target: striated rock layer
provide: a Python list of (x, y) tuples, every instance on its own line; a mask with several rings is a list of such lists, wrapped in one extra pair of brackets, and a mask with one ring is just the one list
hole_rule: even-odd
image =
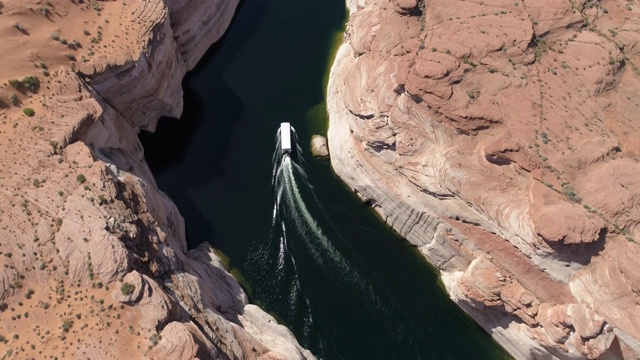
[(351, 187), (374, 206), (386, 222), (417, 247), (440, 272), (451, 297), (517, 359), (637, 359), (640, 355), (640, 279), (634, 265), (640, 262), (640, 183), (638, 126), (640, 78), (640, 12), (635, 3), (619, 1), (475, 0), (349, 0), (350, 16), (344, 42), (333, 65), (328, 88), (329, 147), (335, 172)]
[[(236, 0), (181, 1), (177, 0), (137, 0), (122, 2), (51, 2), (6, 0), (0, 8), (0, 23), (11, 29), (2, 54), (19, 54), (20, 49), (29, 49), (28, 58), (8, 69), (13, 73), (1, 75), (21, 78), (33, 72), (34, 65), (42, 70), (40, 89), (30, 90), (19, 88), (18, 103), (13, 107), (1, 102), (0, 169), (0, 293), (0, 335), (7, 340), (0, 344), (0, 354), (20, 358), (41, 358), (45, 354), (61, 358), (236, 359), (310, 359), (314, 356), (298, 344), (292, 333), (259, 308), (248, 303), (247, 296), (207, 244), (187, 252), (184, 222), (173, 202), (159, 190), (146, 163), (136, 134), (142, 129), (152, 130), (161, 115), (178, 116), (182, 113), (181, 80), (214, 41), (218, 40), (228, 25), (236, 7)], [(54, 39), (41, 47), (29, 48), (30, 35), (44, 33)], [(22, 105), (35, 108), (35, 116), (29, 118), (20, 112)], [(55, 36), (69, 36), (70, 46), (57, 45)], [(0, 98), (13, 90), (5, 85), (0, 90)], [(61, 57), (60, 50), (75, 52)], [(71, 42), (71, 36), (83, 36), (88, 36)], [(19, 19), (22, 25), (9, 27)]]

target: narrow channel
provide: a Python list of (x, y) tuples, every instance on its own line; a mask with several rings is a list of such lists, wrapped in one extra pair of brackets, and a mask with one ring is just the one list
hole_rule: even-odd
[[(220, 251), (231, 271), (247, 291), (252, 302), (258, 304), (292, 330), (301, 344), (322, 359), (502, 359), (509, 357), (493, 340), (448, 298), (435, 271), (416, 250), (394, 233), (335, 176), (328, 162), (314, 159), (308, 154), (310, 135), (326, 132), (326, 111), (324, 107), (324, 88), (332, 54), (341, 38), (347, 16), (344, 0), (243, 0), (228, 32), (223, 39), (185, 80), (185, 111), (181, 120), (162, 119), (155, 134), (140, 134), (146, 156), (161, 189), (170, 195), (185, 218), (190, 249), (206, 241)], [(296, 128), (301, 154), (293, 161), (281, 158), (277, 150), (277, 132), (281, 122), (289, 122)]]

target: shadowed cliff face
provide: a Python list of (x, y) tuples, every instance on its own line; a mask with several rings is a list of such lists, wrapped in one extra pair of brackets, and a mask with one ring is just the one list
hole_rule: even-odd
[(633, 6), (613, 1), (592, 2), (506, 1), (404, 1), (367, 0), (350, 2), (351, 14), (345, 41), (332, 70), (327, 99), (330, 116), (329, 144), (334, 170), (356, 191), (375, 205), (387, 222), (417, 247), (441, 272), (451, 296), (515, 356), (524, 358), (543, 353), (588, 358), (607, 356), (634, 358), (640, 351), (636, 344), (640, 336), (638, 280), (629, 264), (637, 261), (638, 177), (634, 117), (638, 112), (635, 97), (639, 86), (637, 45), (640, 35), (634, 25), (638, 15)]

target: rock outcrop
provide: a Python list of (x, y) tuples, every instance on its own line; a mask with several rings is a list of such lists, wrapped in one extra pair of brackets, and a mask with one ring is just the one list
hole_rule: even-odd
[(315, 157), (326, 158), (329, 156), (327, 140), (324, 136), (318, 135), (313, 135), (311, 139), (311, 154)]
[(638, 50), (638, 10), (630, 3), (599, 1), (362, 0), (349, 0), (350, 20), (330, 76), (328, 95), (330, 125), (328, 136), (333, 168), (345, 182), (375, 207), (387, 223), (418, 248), (431, 263), (439, 269), (450, 296), (517, 359), (578, 358), (636, 359), (640, 354), (640, 281), (632, 265), (640, 260), (638, 200), (640, 194), (637, 126), (640, 54)]
[[(0, 174), (0, 286), (0, 335), (9, 340), (0, 345), (0, 354), (12, 352), (21, 358), (40, 357), (52, 353), (63, 358), (236, 359), (310, 359), (314, 356), (298, 344), (291, 332), (259, 308), (248, 303), (247, 296), (210, 247), (204, 245), (187, 252), (184, 221), (172, 201), (158, 189), (146, 162), (137, 134), (142, 129), (153, 130), (160, 115), (179, 116), (182, 111), (182, 77), (224, 32), (235, 10), (238, 1), (137, 0), (124, 2), (46, 2), (4, 1), (0, 22), (21, 20), (21, 41), (29, 42), (29, 33), (51, 34), (52, 41), (62, 33), (92, 36), (90, 45), (70, 40), (66, 51), (78, 51), (65, 57), (33, 49), (25, 66), (16, 65), (12, 72), (33, 71), (34, 64), (46, 74), (38, 90), (19, 92), (18, 103), (35, 108), (35, 117), (25, 117), (17, 106), (0, 109), (3, 121), (0, 148), (3, 152)], [(8, 47), (25, 43), (6, 41)], [(47, 16), (49, 21), (37, 20), (36, 16)], [(40, 14), (32, 11), (37, 4)]]

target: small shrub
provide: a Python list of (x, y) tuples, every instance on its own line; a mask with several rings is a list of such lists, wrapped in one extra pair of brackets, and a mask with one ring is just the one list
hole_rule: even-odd
[(38, 78), (34, 76), (26, 76), (22, 81), (25, 87), (32, 91), (36, 91), (38, 90), (40, 86), (40, 82)]
[(542, 140), (544, 144), (546, 144), (550, 141), (549, 140), (548, 136), (546, 132), (542, 132), (541, 135)]
[(39, 8), (40, 13), (44, 16), (47, 17), (50, 15), (50, 10), (46, 7), (43, 6)]
[(152, 334), (149, 338), (149, 339), (152, 344), (152, 346), (156, 346), (158, 343), (159, 339), (159, 335), (157, 334)]
[(135, 285), (125, 282), (124, 282), (121, 287), (121, 291), (123, 295), (127, 296), (131, 295), (134, 291), (135, 289)]
[(468, 97), (473, 100), (476, 99), (480, 96), (480, 91), (476, 90), (477, 91), (469, 90), (467, 92)]
[(10, 86), (11, 86), (16, 89), (20, 88), (22, 86), (22, 82), (20, 80), (14, 79), (10, 79), (8, 82)]
[(29, 117), (33, 117), (35, 115), (35, 111), (31, 108), (24, 108), (23, 111), (24, 114)]
[(466, 58), (463, 58), (463, 61), (464, 63), (473, 67), (476, 67), (477, 66), (473, 61), (468, 58), (464, 57)]
[(89, 30), (85, 29), (83, 31), (84, 35), (89, 36), (91, 33), (90, 34)]
[(24, 31), (24, 29), (20, 23), (18, 22), (17, 22), (13, 24), (13, 27), (18, 30), (20, 31)]
[(60, 37), (58, 33), (51, 33), (51, 38), (56, 41), (59, 41), (60, 39)]
[(66, 45), (68, 44), (68, 41), (66, 39), (62, 39), (61, 41), (60, 39), (61, 44)]
[(563, 193), (573, 202), (579, 203), (582, 199), (581, 198), (569, 184), (564, 184), (563, 187)]
[(82, 174), (78, 174), (76, 178), (79, 183), (82, 184), (85, 182), (86, 182), (86, 177)]
[(13, 106), (17, 106), (19, 104), (19, 100), (16, 93), (12, 93), (9, 98), (11, 103)]
[(30, 299), (31, 299), (32, 295), (36, 292), (34, 290), (30, 289), (29, 288), (25, 294), (25, 298)]
[(72, 319), (68, 318), (64, 320), (62, 325), (61, 326), (62, 331), (68, 333), (69, 331), (72, 327), (74, 323), (74, 322)]

